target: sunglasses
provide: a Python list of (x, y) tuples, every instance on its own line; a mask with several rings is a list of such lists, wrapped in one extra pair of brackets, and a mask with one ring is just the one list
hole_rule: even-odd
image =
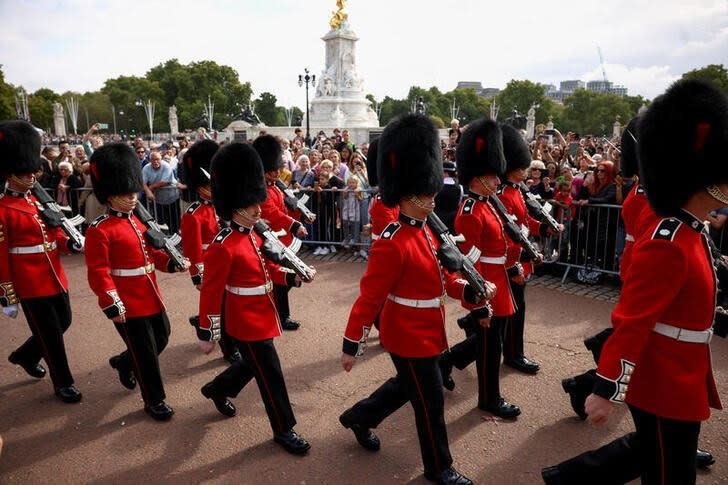
[(597, 169), (596, 172), (599, 172), (603, 173), (607, 171), (604, 169)]

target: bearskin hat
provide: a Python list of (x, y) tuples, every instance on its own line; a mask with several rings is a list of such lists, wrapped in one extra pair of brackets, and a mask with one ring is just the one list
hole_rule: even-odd
[(379, 141), (377, 170), (380, 192), (384, 205), (394, 208), (403, 196), (414, 195), (436, 194), (442, 188), (443, 182), (441, 155), (438, 132), (432, 121), (423, 115), (407, 114), (392, 120), (383, 131)]
[(645, 185), (649, 202), (657, 214), (664, 216), (675, 215), (693, 194), (712, 184), (728, 183), (728, 164), (725, 160), (724, 150), (728, 143), (728, 98), (717, 87), (701, 81), (681, 80), (674, 83), (665, 93), (654, 100), (639, 122), (638, 150), (641, 180)]
[(377, 161), (378, 153), (379, 137), (370, 142), (369, 147), (367, 154), (367, 159), (366, 163), (367, 169), (367, 175), (370, 187), (374, 187), (378, 186)]
[(201, 140), (192, 145), (185, 153), (183, 158), (184, 168), (180, 173), (180, 180), (187, 186), (190, 191), (194, 191), (199, 187), (209, 183), (208, 179), (204, 174), (201, 169), (203, 169), (209, 173), (211, 161), (219, 147), (213, 140)]
[(247, 143), (231, 143), (220, 148), (212, 159), (211, 170), (211, 188), (213, 204), (217, 213), (222, 219), (230, 220), (234, 210), (263, 202), (267, 199), (267, 190), (264, 175), (264, 169), (258, 152)]
[(274, 136), (270, 135), (264, 135), (257, 137), (253, 143), (253, 146), (258, 153), (262, 161), (265, 172), (271, 172), (283, 168), (282, 149), (280, 144)]
[(41, 151), (41, 137), (32, 125), (24, 121), (1, 121), (0, 126), (0, 178), (5, 178), (12, 174), (20, 175), (38, 172), (41, 167), (40, 155)]
[(639, 173), (639, 167), (637, 149), (637, 141), (639, 121), (639, 117), (633, 117), (624, 130), (621, 137), (620, 148), (621, 153), (620, 162), (620, 169), (624, 177), (630, 178)]
[(503, 150), (503, 140), (501, 128), (494, 120), (482, 118), (471, 123), (461, 136), (456, 153), (456, 158), (460, 183), (467, 187), (472, 179), (478, 176), (489, 174), (503, 174), (507, 168)]
[(110, 196), (141, 192), (143, 188), (143, 181), (140, 163), (132, 148), (123, 143), (111, 143), (103, 146), (94, 151), (90, 161), (90, 171), (93, 190), (100, 203), (107, 204)]
[(520, 131), (508, 124), (501, 124), (503, 152), (506, 163), (506, 167), (503, 174), (513, 171), (513, 170), (526, 169), (530, 166), (532, 160), (531, 153), (527, 144)]

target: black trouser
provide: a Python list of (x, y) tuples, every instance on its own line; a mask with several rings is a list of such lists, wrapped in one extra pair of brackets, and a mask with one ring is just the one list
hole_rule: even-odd
[(289, 286), (274, 284), (273, 289), (273, 294), (275, 303), (281, 323), (290, 317), (290, 311), (288, 295), (291, 287)]
[(214, 389), (228, 397), (236, 397), (250, 380), (255, 377), (269, 420), (273, 433), (282, 433), (292, 429), (296, 423), (295, 417), (291, 406), (278, 356), (272, 338), (260, 341), (235, 341), (243, 357), (242, 361), (235, 362), (212, 381)]
[(376, 428), (382, 421), (409, 401), (413, 407), (415, 413), (417, 430), (425, 472), (431, 474), (437, 474), (452, 465), (452, 458), (450, 454), (444, 416), (444, 401), (441, 376), (438, 363), (439, 356), (423, 358), (406, 358), (390, 354), (397, 372), (396, 376), (388, 380), (368, 397), (360, 401), (351, 408), (355, 422), (367, 428)]
[(133, 370), (136, 376), (144, 402), (148, 405), (153, 405), (163, 401), (166, 397), (161, 376), (158, 357), (167, 345), (170, 333), (170, 325), (167, 315), (164, 311), (157, 314), (143, 317), (127, 318), (124, 323), (115, 323), (115, 327), (127, 346), (127, 350), (121, 353), (123, 370)]
[(598, 449), (581, 454), (558, 465), (564, 484), (622, 484), (640, 477), (643, 484), (682, 485), (694, 484), (696, 480), (695, 464), (700, 422), (681, 421), (664, 418), (629, 406), (637, 431), (626, 435)]
[(497, 402), (501, 396), (500, 392), (499, 383), (502, 342), (502, 335), (507, 323), (508, 317), (492, 317), (489, 328), (484, 328), (477, 324), (470, 330), (466, 330), (467, 338), (450, 349), (450, 361), (457, 368), (462, 370), (475, 360), (478, 379), (478, 405), (483, 406)]
[(20, 303), (31, 331), (33, 335), (24, 342), (14, 353), (18, 360), (23, 363), (36, 364), (40, 361), (41, 357), (46, 361), (54, 387), (67, 387), (73, 385), (74, 381), (68, 364), (63, 336), (64, 332), (69, 328), (72, 318), (69, 296), (66, 291), (52, 296), (22, 299)]
[(503, 356), (505, 361), (509, 361), (517, 359), (524, 356), (524, 335), (525, 313), (525, 285), (520, 285), (509, 278), (509, 282), (514, 301), (516, 312), (508, 318), (508, 323), (505, 328), (503, 344)]

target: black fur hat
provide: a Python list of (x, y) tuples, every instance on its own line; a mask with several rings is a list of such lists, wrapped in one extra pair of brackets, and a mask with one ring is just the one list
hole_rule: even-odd
[(506, 161), (504, 156), (502, 132), (497, 122), (489, 119), (481, 118), (469, 124), (466, 130), (461, 136), (456, 153), (456, 157), (460, 183), (467, 187), (472, 179), (478, 176), (489, 174), (503, 174), (506, 169)]
[(441, 154), (438, 132), (433, 123), (425, 115), (407, 114), (392, 120), (383, 131), (379, 141), (377, 169), (380, 193), (384, 204), (394, 208), (403, 196), (435, 194), (442, 188), (443, 182)]
[(140, 162), (132, 148), (123, 143), (112, 143), (103, 146), (94, 151), (90, 161), (90, 172), (93, 189), (98, 201), (106, 205), (110, 196), (141, 192), (143, 188), (143, 180)]
[(508, 124), (501, 124), (503, 151), (506, 163), (506, 167), (503, 174), (520, 169), (525, 169), (530, 166), (532, 159), (531, 153), (527, 144), (520, 131)]
[(184, 170), (180, 171), (180, 179), (186, 185), (190, 191), (194, 191), (199, 187), (209, 184), (208, 179), (201, 170), (202, 168), (210, 174), (210, 165), (212, 159), (219, 147), (213, 140), (201, 140), (192, 145), (186, 152), (183, 158)]
[(274, 136), (270, 135), (264, 135), (257, 137), (253, 143), (253, 146), (258, 153), (262, 161), (265, 172), (271, 172), (283, 168), (282, 149), (280, 144)]
[(5, 178), (11, 174), (22, 175), (37, 172), (41, 166), (40, 154), (41, 150), (41, 137), (32, 125), (24, 121), (0, 121), (0, 178)]
[(212, 159), (211, 170), (211, 187), (213, 203), (217, 213), (222, 219), (230, 220), (234, 210), (263, 202), (267, 199), (267, 190), (264, 175), (263, 165), (257, 151), (247, 143), (231, 143), (220, 148)]
[(676, 82), (662, 95), (655, 99), (639, 122), (638, 150), (641, 180), (645, 185), (649, 202), (657, 214), (665, 216), (675, 215), (693, 194), (712, 184), (728, 183), (728, 163), (725, 159), (725, 148), (728, 144), (728, 98), (716, 87), (705, 82), (690, 80), (681, 80)]
[(377, 170), (377, 163), (379, 141), (379, 137), (370, 142), (369, 147), (367, 154), (367, 160), (366, 164), (367, 168), (367, 175), (370, 187), (374, 187), (378, 186), (378, 182), (379, 180)]
[(637, 141), (639, 122), (640, 117), (633, 117), (622, 133), (620, 145), (621, 154), (619, 167), (624, 177), (630, 178), (639, 173), (639, 166), (637, 148)]

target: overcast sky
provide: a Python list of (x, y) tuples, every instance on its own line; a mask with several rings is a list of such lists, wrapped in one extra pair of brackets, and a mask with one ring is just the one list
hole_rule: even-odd
[[(728, 65), (728, 0), (585, 0), (568, 2), (453, 0), (348, 0), (346, 10), (352, 27), (359, 36), (357, 56), (365, 91), (380, 99), (385, 95), (404, 97), (411, 85), (434, 86), (448, 92), (460, 81), (481, 81), (485, 87), (503, 88), (510, 78), (557, 84), (562, 79), (602, 79), (597, 47), (602, 47), (608, 79), (629, 88), (629, 93), (653, 98), (684, 72), (713, 63)], [(44, 86), (59, 92), (99, 90), (107, 78), (123, 75), (144, 75), (149, 68), (175, 56), (183, 63), (208, 59), (234, 67), (243, 81), (250, 81), (256, 96), (265, 90), (276, 94), (281, 105), (304, 105), (304, 94), (295, 81), (305, 66), (318, 74), (324, 66), (324, 45), (320, 38), (328, 31), (335, 0), (124, 1), (95, 2), (88, 0), (0, 0), (0, 59), (7, 81), (33, 91)]]

